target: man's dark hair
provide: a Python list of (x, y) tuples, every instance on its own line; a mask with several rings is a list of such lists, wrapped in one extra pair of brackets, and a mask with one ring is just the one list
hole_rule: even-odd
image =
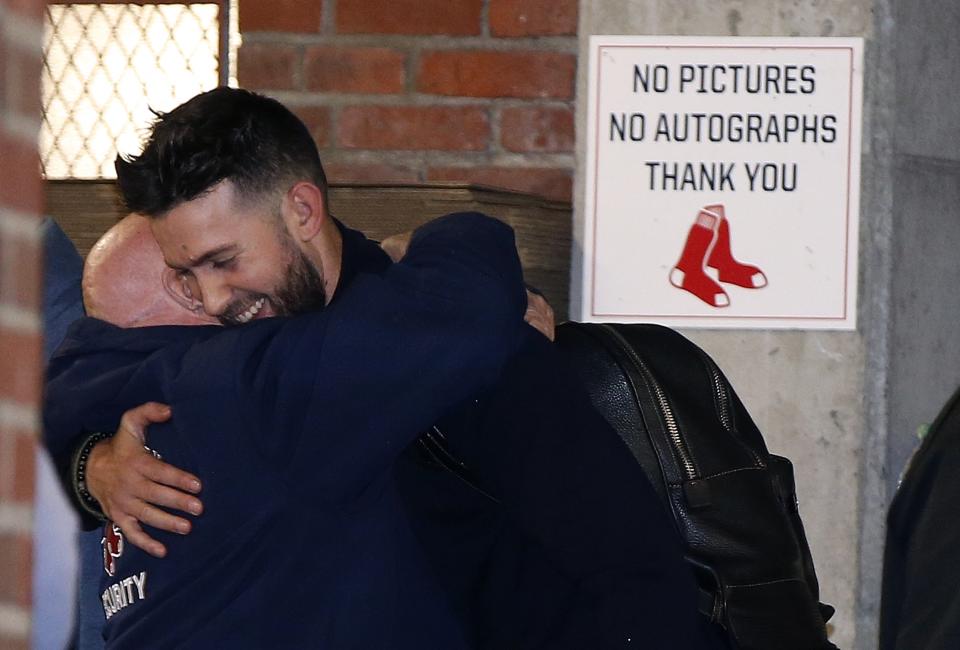
[(326, 201), (327, 183), (316, 145), (304, 123), (278, 101), (246, 90), (220, 87), (196, 96), (167, 113), (158, 112), (143, 150), (139, 156), (118, 156), (115, 162), (119, 186), (128, 210), (152, 216), (161, 215), (180, 204), (197, 198), (225, 179), (232, 181), (241, 197), (249, 200), (276, 190), (285, 182), (307, 180), (318, 186)]

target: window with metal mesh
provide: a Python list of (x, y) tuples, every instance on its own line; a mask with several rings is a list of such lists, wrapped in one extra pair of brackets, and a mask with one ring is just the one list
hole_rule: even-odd
[(115, 178), (114, 161), (117, 153), (138, 153), (143, 133), (154, 117), (150, 110), (167, 111), (199, 92), (231, 82), (229, 61), (237, 45), (236, 12), (230, 10), (230, 1), (201, 3), (163, 4), (127, 4), (115, 3), (51, 4), (47, 6), (44, 36), (44, 62), (41, 82), (43, 107), (40, 148), (44, 174), (47, 179), (72, 178)]

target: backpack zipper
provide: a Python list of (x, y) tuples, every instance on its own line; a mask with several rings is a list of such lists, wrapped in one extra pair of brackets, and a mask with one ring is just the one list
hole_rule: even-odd
[(698, 476), (690, 453), (679, 429), (671, 407), (665, 393), (647, 366), (632, 347), (617, 330), (607, 324), (599, 324), (608, 333), (625, 354), (634, 362), (653, 391), (667, 430), (669, 440), (680, 462), (688, 480), (695, 480)]
[[(702, 356), (706, 362), (712, 376), (715, 393), (717, 400), (717, 408), (718, 416), (722, 424), (727, 431), (732, 434), (737, 435), (731, 416), (731, 402), (726, 385), (721, 376), (719, 369), (711, 358), (703, 351)], [(747, 445), (743, 445), (744, 447), (752, 457), (757, 467), (765, 466), (756, 451)]]
[(711, 361), (707, 363), (711, 373), (716, 397), (717, 395), (718, 415), (721, 423), (728, 432), (733, 432), (732, 421), (729, 411), (729, 398), (718, 369)]

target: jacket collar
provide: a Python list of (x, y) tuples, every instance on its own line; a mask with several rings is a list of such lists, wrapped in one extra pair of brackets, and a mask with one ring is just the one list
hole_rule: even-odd
[(346, 290), (358, 275), (368, 273), (378, 274), (386, 270), (391, 264), (391, 260), (375, 241), (370, 240), (361, 232), (347, 227), (338, 220), (334, 220), (342, 235), (343, 245), (340, 278), (331, 300), (331, 304)]

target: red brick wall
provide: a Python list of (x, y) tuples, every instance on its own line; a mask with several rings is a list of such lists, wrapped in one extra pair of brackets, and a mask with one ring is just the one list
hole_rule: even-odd
[(25, 648), (29, 646), (31, 554), (30, 530), (34, 475), (34, 443), (37, 432), (41, 358), (39, 306), (40, 289), (39, 216), (41, 212), (41, 190), (37, 149), (40, 109), (39, 89), (42, 0), (0, 0), (0, 648)]
[(242, 39), (238, 68), (240, 85), (273, 95), (294, 109), (312, 127), (331, 180), (390, 181), (464, 180), (536, 193), (569, 201), (574, 162), (574, 94), (577, 59), (577, 0), (245, 0), (240, 0), (240, 27)]

